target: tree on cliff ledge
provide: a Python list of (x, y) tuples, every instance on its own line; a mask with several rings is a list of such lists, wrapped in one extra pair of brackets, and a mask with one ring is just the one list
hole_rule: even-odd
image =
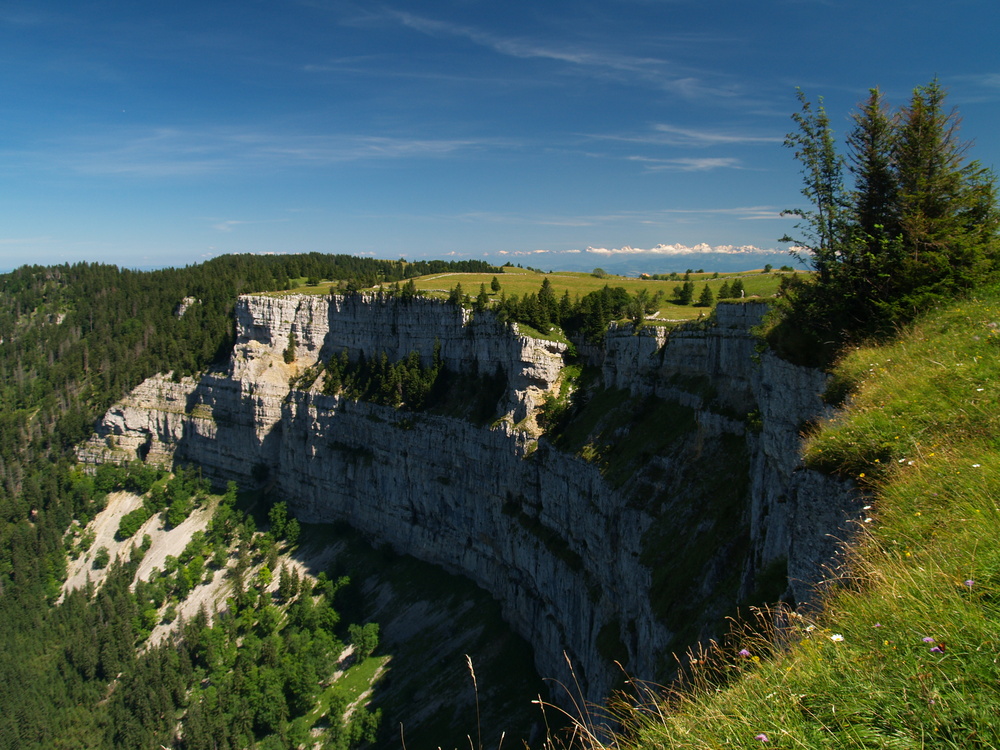
[[(848, 159), (840, 157), (822, 100), (815, 109), (800, 90), (801, 111), (792, 116), (799, 128), (785, 139), (802, 165), (803, 193), (812, 207), (784, 212), (799, 217), (800, 238), (784, 237), (782, 241), (793, 242), (817, 273), (814, 280), (791, 287), (784, 321), (776, 327), (774, 340), (784, 352), (810, 350), (813, 359), (825, 360), (847, 342), (890, 334), (933, 305), (955, 298), (996, 275), (1000, 221), (994, 175), (977, 161), (965, 158), (971, 144), (958, 139), (960, 117), (944, 107), (945, 92), (937, 80), (915, 89), (907, 106), (892, 114), (876, 87), (853, 117), (854, 125), (847, 139)], [(844, 183), (845, 162), (855, 180), (850, 191)]]

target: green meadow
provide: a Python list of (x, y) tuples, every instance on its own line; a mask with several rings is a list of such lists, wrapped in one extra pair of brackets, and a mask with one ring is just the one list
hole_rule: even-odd
[[(446, 273), (421, 276), (413, 279), (419, 293), (432, 298), (445, 299), (456, 284), (461, 284), (463, 292), (474, 298), (483, 285), (493, 301), (501, 295), (522, 297), (526, 294), (536, 294), (545, 278), (549, 279), (557, 298), (568, 292), (572, 300), (607, 286), (624, 288), (632, 295), (644, 290), (652, 296), (660, 292), (662, 297), (656, 318), (666, 321), (680, 321), (696, 319), (706, 314), (707, 309), (694, 304), (683, 305), (673, 302), (674, 289), (684, 283), (685, 274), (680, 274), (676, 280), (661, 280), (611, 275), (596, 276), (586, 272), (559, 272), (543, 273), (528, 269), (506, 266), (497, 273)], [(715, 299), (723, 283), (732, 283), (737, 277), (742, 281), (747, 296), (769, 297), (777, 293), (782, 277), (797, 273), (757, 269), (734, 273), (692, 273), (687, 276), (694, 285), (694, 301), (698, 300), (704, 286), (710, 286)], [(273, 294), (326, 294), (339, 288), (337, 282), (325, 280), (316, 285), (307, 285), (304, 279), (294, 279), (294, 288)], [(501, 291), (495, 294), (491, 292), (491, 282), (495, 276), (501, 286)], [(387, 290), (391, 285), (382, 285)]]

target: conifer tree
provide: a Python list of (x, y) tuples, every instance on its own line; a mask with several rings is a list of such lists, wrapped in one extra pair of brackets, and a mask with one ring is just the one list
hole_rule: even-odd
[(711, 307), (714, 301), (714, 297), (711, 288), (707, 283), (703, 287), (697, 305), (703, 307)]
[(475, 302), (474, 309), (477, 312), (481, 312), (489, 306), (489, 296), (487, 292), (485, 283), (480, 285), (480, 289)]
[(946, 111), (944, 107), (945, 92), (936, 79), (928, 85), (915, 89), (909, 105), (901, 113), (898, 137), (894, 154), (898, 178), (900, 231), (904, 254), (901, 295), (911, 308), (941, 295), (948, 295), (973, 286), (993, 267), (998, 219), (995, 182), (992, 174), (977, 162), (964, 160), (969, 144), (958, 139), (960, 120), (954, 110)]
[(811, 251), (810, 263), (818, 273), (815, 281), (790, 288), (791, 309), (784, 330), (800, 340), (811, 337), (830, 353), (846, 340), (891, 332), (933, 304), (969, 290), (996, 272), (997, 234), (1000, 223), (994, 175), (978, 162), (965, 159), (969, 144), (958, 139), (959, 119), (955, 111), (944, 108), (945, 92), (937, 80), (915, 89), (908, 105), (893, 115), (878, 89), (872, 89), (853, 117), (854, 126), (847, 138), (850, 171), (855, 178), (852, 192), (844, 192), (840, 176), (841, 160), (834, 147), (832, 133), (822, 105), (814, 111), (800, 90), (801, 112), (792, 116), (800, 129), (785, 140), (801, 163), (805, 182), (802, 193), (813, 204), (811, 210), (787, 212), (804, 218), (807, 241), (800, 244)]
[(843, 237), (845, 200), (842, 171), (843, 159), (837, 152), (834, 136), (821, 97), (815, 110), (800, 88), (796, 93), (801, 105), (801, 112), (793, 114), (793, 120), (799, 125), (799, 130), (786, 135), (785, 146), (795, 149), (795, 157), (801, 162), (804, 181), (802, 192), (813, 208), (786, 210), (783, 214), (797, 216), (804, 221), (796, 227), (806, 232), (801, 239), (794, 239), (787, 235), (780, 241), (795, 243), (811, 252), (811, 262), (819, 274), (821, 283), (827, 281), (836, 262)]

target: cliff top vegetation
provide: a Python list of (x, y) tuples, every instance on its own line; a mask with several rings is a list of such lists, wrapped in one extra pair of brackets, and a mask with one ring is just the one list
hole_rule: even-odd
[[(611, 275), (597, 269), (593, 272), (548, 272), (511, 266), (505, 266), (493, 271), (482, 272), (444, 271), (409, 278), (410, 292), (434, 299), (453, 299), (457, 286), (465, 304), (473, 305), (480, 293), (486, 294), (484, 301), (487, 306), (496, 306), (507, 299), (537, 294), (546, 279), (552, 292), (558, 299), (567, 293), (572, 301), (607, 287), (624, 289), (631, 295), (641, 294), (657, 302), (646, 318), (650, 324), (664, 324), (695, 319), (706, 314), (720, 298), (772, 297), (780, 292), (791, 278), (805, 274), (790, 267), (757, 269), (736, 273), (720, 273), (693, 270), (687, 273), (657, 274), (639, 278)], [(289, 289), (272, 294), (323, 294), (349, 290), (346, 283), (325, 279), (321, 280), (299, 278), (290, 280)], [(367, 288), (402, 293), (403, 286), (386, 282)], [(732, 291), (737, 280), (740, 285)]]
[(801, 96), (802, 110), (793, 117), (799, 129), (787, 137), (802, 165), (809, 210), (796, 210), (816, 276), (792, 290), (770, 334), (772, 342), (803, 359), (832, 363), (828, 401), (843, 407), (835, 417), (807, 429), (804, 456), (806, 466), (852, 479), (870, 501), (819, 606), (811, 613), (761, 609), (735, 623), (727, 639), (687, 654), (680, 681), (664, 695), (647, 688), (637, 704), (623, 699), (616, 714), (626, 727), (613, 742), (617, 747), (719, 747), (994, 748), (1000, 746), (1000, 608), (1000, 420), (1000, 288), (997, 284), (997, 228), (1000, 223), (993, 174), (964, 157), (969, 146), (957, 140), (958, 115), (943, 108), (944, 93), (936, 82), (916, 88), (908, 105), (892, 114), (876, 88), (861, 106), (847, 141), (854, 189), (847, 189), (826, 112)]
[(855, 479), (872, 497), (855, 541), (847, 551), (845, 571), (831, 576), (831, 588), (820, 610), (808, 617), (781, 610), (760, 612), (720, 643), (688, 656), (681, 685), (653, 703), (620, 711), (628, 729), (615, 742), (621, 748), (670, 747), (886, 747), (994, 748), (1000, 745), (1000, 669), (996, 660), (1000, 649), (1000, 440), (1000, 356), (1000, 288), (993, 287), (925, 318), (892, 343), (853, 349), (836, 367), (829, 397), (851, 404), (838, 416), (818, 426), (808, 437), (805, 456), (809, 466)]

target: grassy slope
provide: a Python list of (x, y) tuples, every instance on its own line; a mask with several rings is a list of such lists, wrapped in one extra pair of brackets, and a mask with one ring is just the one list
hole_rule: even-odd
[[(432, 297), (445, 298), (456, 283), (460, 283), (465, 293), (475, 297), (483, 283), (489, 294), (492, 279), (496, 276), (507, 296), (537, 293), (544, 278), (549, 278), (555, 293), (560, 298), (566, 290), (574, 298), (600, 289), (607, 285), (614, 287), (624, 287), (632, 294), (644, 289), (652, 295), (662, 290), (664, 298), (660, 306), (659, 317), (668, 320), (690, 320), (705, 314), (706, 309), (692, 305), (682, 306), (671, 302), (673, 289), (682, 281), (645, 280), (633, 277), (609, 276), (601, 278), (582, 272), (559, 272), (544, 274), (524, 269), (508, 267), (500, 274), (446, 273), (414, 278), (418, 291)], [(731, 282), (738, 277), (742, 279), (747, 295), (771, 296), (776, 292), (782, 276), (780, 272), (764, 273), (758, 270), (741, 273), (724, 273), (714, 280), (711, 273), (691, 274), (691, 280), (695, 283), (694, 300), (698, 299), (704, 284), (709, 284), (715, 296), (724, 282)], [(316, 286), (300, 286), (286, 292), (278, 292), (272, 294), (328, 294), (332, 284), (324, 282)], [(491, 298), (499, 298), (491, 293)]]
[(626, 747), (953, 748), (1000, 747), (1000, 408), (1000, 290), (994, 290), (930, 316), (891, 345), (854, 350), (837, 367), (838, 389), (851, 392), (846, 409), (807, 440), (806, 460), (811, 466), (850, 475), (872, 492), (871, 508), (849, 553), (851, 577), (834, 589), (815, 618), (787, 617), (776, 635), (789, 647), (773, 654), (774, 626), (740, 632), (688, 669), (688, 690), (673, 694), (669, 707), (659, 704), (650, 711), (623, 710), (635, 733), (620, 736), (617, 743)]

